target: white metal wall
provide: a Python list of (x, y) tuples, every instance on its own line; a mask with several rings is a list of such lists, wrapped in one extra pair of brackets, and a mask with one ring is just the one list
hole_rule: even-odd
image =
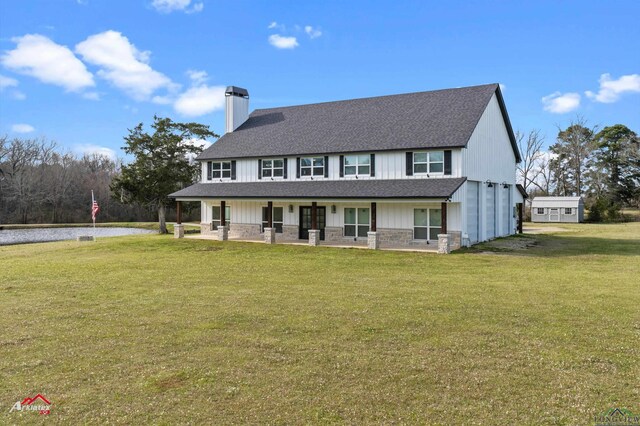
[[(365, 176), (359, 176), (358, 179), (427, 179), (427, 175), (422, 175), (406, 176), (406, 151), (399, 151), (397, 152), (383, 152), (375, 153), (375, 177)], [(258, 158), (252, 158), (250, 159), (238, 159), (236, 162), (236, 182), (251, 182), (262, 181), (258, 179)], [(314, 180), (335, 180), (356, 179), (352, 176), (340, 177), (340, 166), (339, 155), (329, 155), (329, 178), (314, 177)], [(462, 177), (462, 154), (461, 149), (454, 149), (452, 152), (452, 175), (437, 175), (431, 174), (429, 178), (441, 178)], [(286, 157), (288, 162), (287, 167), (287, 180), (310, 180), (309, 177), (296, 178), (296, 157)], [(201, 183), (211, 183), (211, 181), (207, 181), (207, 163), (205, 160), (202, 164)], [(219, 182), (219, 179), (212, 182)], [(325, 155), (317, 155), (323, 157)]]
[(466, 232), (468, 235), (470, 243), (475, 243), (479, 241), (480, 233), (480, 215), (479, 192), (479, 182), (471, 181), (466, 181)]
[(493, 185), (493, 187), (487, 187), (485, 194), (486, 194), (485, 211), (485, 239), (490, 239), (495, 238), (496, 234), (496, 191), (497, 185)]
[[(414, 216), (413, 209), (418, 208), (441, 208), (440, 203), (383, 203), (377, 202), (377, 227), (393, 229), (412, 229), (414, 225)], [(234, 223), (251, 224), (260, 224), (262, 220), (262, 207), (267, 207), (267, 202), (228, 200), (226, 205), (231, 207), (231, 216), (230, 221)], [(364, 202), (354, 202), (326, 203), (318, 202), (319, 207), (326, 207), (326, 227), (344, 227), (344, 208), (370, 208), (370, 203)], [(310, 206), (312, 202), (296, 200), (289, 202), (274, 202), (273, 207), (283, 207), (284, 225), (299, 225), (299, 206)], [(462, 231), (462, 212), (460, 203), (448, 203), (448, 230), (453, 231)], [(203, 223), (211, 222), (211, 206), (220, 205), (220, 201), (204, 201), (201, 206), (201, 218)], [(331, 213), (331, 205), (336, 205), (336, 213)], [(293, 212), (289, 213), (289, 205), (293, 205)]]
[(462, 150), (462, 173), (469, 179), (483, 182), (488, 180), (499, 183), (515, 184), (516, 174), (516, 159), (496, 95), (494, 94), (479, 121), (468, 143), (467, 148)]

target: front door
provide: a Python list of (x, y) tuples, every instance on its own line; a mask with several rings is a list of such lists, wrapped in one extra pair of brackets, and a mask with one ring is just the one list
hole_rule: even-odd
[(549, 221), (552, 222), (559, 222), (559, 209), (557, 208), (550, 208), (549, 211)]
[[(311, 228), (312, 220), (312, 206), (301, 206), (300, 209), (299, 234), (299, 238), (304, 240), (308, 240), (309, 236), (308, 232)], [(317, 224), (320, 230), (320, 239), (324, 240), (325, 236), (326, 214), (326, 207), (317, 207)]]

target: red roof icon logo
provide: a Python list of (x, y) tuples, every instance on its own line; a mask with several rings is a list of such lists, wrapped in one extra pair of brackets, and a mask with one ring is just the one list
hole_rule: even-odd
[(31, 398), (28, 397), (24, 399), (21, 403), (23, 405), (30, 405), (37, 401), (38, 399), (45, 403), (47, 405), (51, 405), (50, 401), (45, 398), (42, 394), (37, 394), (35, 397)]

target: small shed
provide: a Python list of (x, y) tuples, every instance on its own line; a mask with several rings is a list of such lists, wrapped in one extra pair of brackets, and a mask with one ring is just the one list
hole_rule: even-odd
[(532, 222), (544, 223), (578, 223), (583, 222), (584, 216), (584, 203), (581, 197), (564, 196), (563, 197), (538, 196), (533, 199), (531, 207), (531, 218)]

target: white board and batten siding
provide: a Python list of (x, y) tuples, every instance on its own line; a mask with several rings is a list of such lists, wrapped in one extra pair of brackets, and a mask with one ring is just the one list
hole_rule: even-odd
[[(440, 209), (442, 204), (425, 202), (389, 203), (377, 202), (377, 227), (392, 229), (414, 229), (414, 209), (423, 208)], [(262, 224), (262, 208), (267, 206), (267, 201), (251, 201), (229, 200), (225, 203), (231, 211), (230, 223), (249, 224)], [(326, 207), (326, 227), (344, 227), (344, 208), (370, 208), (370, 203), (360, 201), (346, 202), (318, 202), (318, 207)], [(273, 206), (283, 208), (284, 225), (299, 225), (299, 206), (310, 206), (312, 202), (305, 200), (292, 200), (290, 201), (274, 201)], [(461, 231), (461, 207), (459, 203), (448, 203), (448, 229), (455, 231)], [(204, 224), (212, 221), (212, 206), (220, 206), (220, 201), (204, 201), (201, 205), (201, 219)], [(336, 213), (331, 213), (331, 205), (336, 205)], [(289, 205), (293, 206), (293, 212), (289, 212)]]
[[(375, 176), (358, 176), (358, 179), (417, 179), (462, 177), (462, 149), (452, 149), (452, 175), (432, 174), (428, 177), (422, 174), (418, 174), (411, 176), (406, 176), (406, 151), (374, 152), (375, 156)], [(258, 175), (258, 158), (236, 159), (236, 182), (259, 182)], [(329, 155), (329, 173), (327, 179), (323, 176), (316, 176), (313, 180), (342, 180), (355, 179), (355, 176), (348, 176), (340, 177), (340, 155)], [(310, 177), (297, 177), (297, 157), (286, 156), (287, 160), (287, 181), (310, 180)], [(201, 183), (212, 183), (219, 182), (219, 179), (207, 181), (207, 161), (202, 161)], [(271, 157), (262, 159), (282, 158), (286, 157)], [(223, 181), (230, 181), (230, 179), (223, 179)], [(280, 177), (273, 180), (282, 180)], [(318, 155), (319, 158), (325, 155)]]
[(468, 179), (461, 191), (465, 193), (465, 210), (463, 227), (470, 243), (491, 239), (513, 233), (515, 228), (515, 220), (513, 216), (513, 204), (516, 179), (516, 158), (498, 100), (494, 93), (478, 122), (467, 145), (461, 152), (462, 162), (462, 173)]

